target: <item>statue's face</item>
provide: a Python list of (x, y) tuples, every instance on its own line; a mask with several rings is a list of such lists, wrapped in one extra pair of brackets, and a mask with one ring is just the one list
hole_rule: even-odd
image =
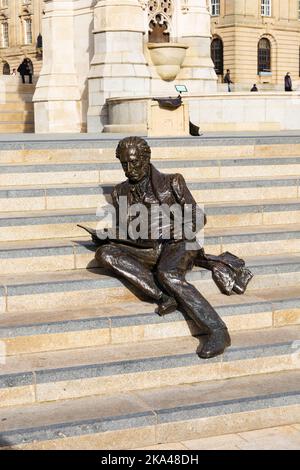
[(133, 147), (130, 147), (121, 152), (120, 161), (123, 169), (126, 176), (132, 183), (136, 183), (140, 181), (148, 174), (150, 162), (148, 159), (139, 154), (137, 149)]

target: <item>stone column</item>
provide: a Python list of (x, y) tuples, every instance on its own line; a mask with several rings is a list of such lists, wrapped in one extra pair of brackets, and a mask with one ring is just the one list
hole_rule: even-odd
[[(75, 68), (74, 51), (74, 19), (73, 15), (74, 7), (74, 0), (45, 0), (45, 14), (43, 18), (43, 65), (36, 89), (33, 99), (34, 103), (35, 117), (35, 130), (37, 133), (60, 132), (81, 132), (82, 128), (81, 105), (81, 99), (77, 76)], [(83, 31), (76, 34), (88, 34), (88, 32)]]
[(217, 89), (217, 77), (214, 70), (214, 66), (212, 61), (210, 52), (211, 36), (211, 23), (207, 0), (179, 0), (179, 2), (181, 12), (178, 17), (180, 34), (182, 41), (189, 46), (183, 66), (180, 74), (177, 78), (187, 83), (190, 92), (194, 93), (205, 92), (215, 92)]
[(105, 103), (107, 97), (138, 96), (149, 95), (150, 83), (150, 75), (143, 51), (144, 19), (142, 5), (139, 0), (99, 0), (95, 7), (94, 18), (94, 46), (95, 54), (92, 60), (89, 77), (89, 99), (88, 122), (88, 132), (101, 132), (108, 121), (107, 110)]

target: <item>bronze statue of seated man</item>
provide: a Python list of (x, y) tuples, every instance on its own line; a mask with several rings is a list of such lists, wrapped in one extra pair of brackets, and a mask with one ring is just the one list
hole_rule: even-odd
[[(181, 238), (174, 237), (174, 226), (170, 217), (169, 237), (151, 239), (151, 232), (149, 227), (149, 236), (146, 241), (140, 238), (135, 240), (110, 239), (103, 243), (94, 236), (92, 240), (100, 245), (95, 256), (99, 265), (127, 281), (145, 295), (155, 300), (158, 304), (157, 314), (164, 315), (174, 311), (178, 305), (198, 327), (205, 336), (205, 341), (199, 353), (200, 357), (206, 359), (222, 354), (226, 347), (230, 346), (231, 342), (227, 327), (214, 309), (195, 287), (186, 280), (186, 273), (194, 266), (201, 252), (201, 247), (191, 249), (183, 234)], [(151, 149), (144, 139), (137, 137), (129, 137), (120, 141), (116, 151), (116, 155), (122, 166), (127, 180), (114, 188), (112, 194), (113, 205), (118, 213), (121, 196), (127, 197), (128, 213), (134, 204), (141, 204), (146, 207), (149, 215), (152, 204), (170, 206), (177, 204), (183, 210), (185, 205), (191, 205), (194, 211), (199, 209), (183, 178), (180, 174), (162, 174), (150, 163)], [(206, 223), (205, 214), (202, 223)]]

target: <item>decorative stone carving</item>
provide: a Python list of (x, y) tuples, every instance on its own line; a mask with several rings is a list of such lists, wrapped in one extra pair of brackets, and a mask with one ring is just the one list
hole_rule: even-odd
[(184, 14), (188, 13), (189, 9), (189, 1), (187, 0), (181, 0), (181, 10), (183, 14)]
[(32, 6), (29, 4), (25, 4), (27, 5), (22, 5), (20, 12), (19, 18), (20, 17), (28, 17), (32, 16)]
[[(172, 17), (174, 9), (172, 0), (148, 0), (148, 21), (150, 37), (154, 30), (155, 29), (160, 29), (163, 35), (166, 35), (167, 39), (172, 27)], [(160, 36), (160, 41), (154, 41), (157, 42), (164, 42)], [(150, 41), (154, 42), (153, 37)]]
[(148, 6), (148, 0), (139, 0), (139, 2), (143, 10), (146, 10)]

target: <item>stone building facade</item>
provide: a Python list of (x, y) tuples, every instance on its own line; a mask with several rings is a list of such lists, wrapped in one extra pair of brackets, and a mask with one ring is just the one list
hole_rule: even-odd
[(154, 96), (158, 94), (176, 94), (174, 84), (184, 83), (192, 93), (216, 91), (217, 80), (210, 54), (210, 15), (207, 0), (44, 0), (45, 14), (43, 18), (43, 65), (34, 96), (36, 132), (101, 132), (108, 121), (107, 99), (114, 97)]
[(220, 81), (227, 68), (231, 70), (231, 76), (236, 85), (236, 89), (247, 89), (254, 83), (260, 84), (261, 87), (283, 89), (283, 78), (287, 72), (291, 73), (295, 86), (298, 85), (300, 73), (300, 0), (209, 0), (211, 10), (212, 40), (212, 55)]
[(39, 74), (42, 64), (42, 49), (41, 36), (42, 32), (43, 0), (0, 0), (0, 74), (7, 74), (11, 73), (13, 69), (18, 67), (18, 66), (25, 56), (29, 58), (33, 64), (35, 74)]

